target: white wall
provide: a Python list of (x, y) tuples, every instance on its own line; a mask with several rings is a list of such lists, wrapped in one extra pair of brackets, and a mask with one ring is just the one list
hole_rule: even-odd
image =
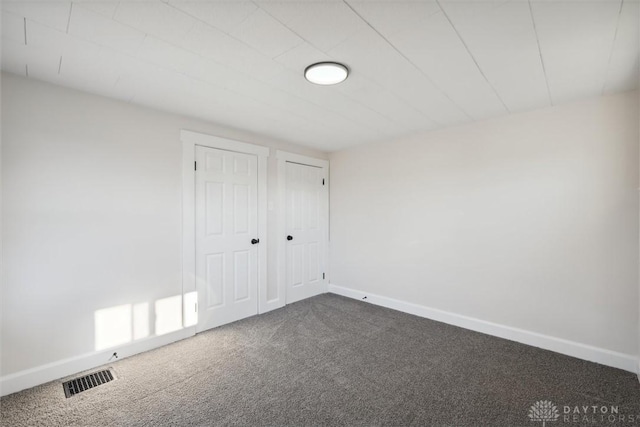
[(485, 121), (395, 141), (359, 147), (331, 154), (331, 284), (545, 335), (615, 353), (635, 370), (638, 348), (638, 94), (634, 92)]
[[(94, 327), (96, 311), (129, 304), (148, 305), (151, 336), (154, 332), (154, 315), (163, 310), (174, 316), (172, 300), (164, 300), (181, 294), (181, 154), (180, 129), (187, 129), (271, 147), (273, 156), (278, 149), (326, 159), (326, 154), (230, 129), (2, 73), (2, 164), (3, 222), (2, 357), (1, 375), (5, 376), (95, 352), (96, 339)], [(277, 292), (276, 274), (275, 212), (269, 212), (269, 296)], [(269, 164), (269, 200), (276, 202), (276, 161), (274, 157)], [(167, 308), (155, 307), (158, 300), (167, 302)], [(123, 311), (112, 312), (115, 321)]]
[[(627, 354), (638, 354), (638, 181), (638, 94), (625, 94), (453, 128), (413, 138), (357, 148), (332, 154), (331, 213), (332, 283)], [(98, 97), (2, 73), (2, 323), (0, 376), (11, 376), (95, 352), (95, 311), (125, 304), (151, 303), (180, 294), (180, 129), (188, 129), (322, 158), (325, 154), (219, 126)], [(275, 290), (275, 214), (269, 213), (269, 284), (271, 297)], [(275, 160), (270, 159), (269, 200), (276, 201)]]

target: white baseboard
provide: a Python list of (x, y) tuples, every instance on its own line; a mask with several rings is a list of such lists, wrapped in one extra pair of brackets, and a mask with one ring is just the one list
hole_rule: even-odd
[(521, 343), (563, 354), (604, 365), (613, 367), (640, 374), (639, 360), (636, 356), (608, 350), (538, 333), (494, 323), (458, 314), (360, 291), (331, 284), (328, 292), (362, 301), (366, 295), (366, 302), (433, 320)]
[(113, 361), (109, 360), (114, 352), (118, 352), (118, 360), (181, 340), (195, 334), (195, 326), (191, 326), (164, 335), (151, 337), (106, 350), (88, 353), (11, 374), (0, 378), (0, 397), (16, 392), (65, 377), (79, 372), (97, 367)]

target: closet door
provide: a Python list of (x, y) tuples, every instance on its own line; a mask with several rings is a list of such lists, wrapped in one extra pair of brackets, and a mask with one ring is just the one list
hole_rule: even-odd
[(200, 146), (196, 146), (196, 286), (198, 294), (198, 332), (247, 317), (258, 313), (258, 248), (257, 156)]
[(325, 274), (326, 224), (323, 204), (325, 187), (322, 168), (290, 162), (286, 162), (286, 274), (286, 302), (290, 303), (325, 292)]

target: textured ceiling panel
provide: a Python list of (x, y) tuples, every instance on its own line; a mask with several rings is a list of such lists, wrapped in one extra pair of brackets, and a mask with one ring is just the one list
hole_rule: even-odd
[[(638, 83), (638, 0), (514, 0), (510, 1), (412, 0), (253, 0), (123, 0), (37, 1), (2, 1), (2, 70), (133, 103), (195, 117), (328, 151), (463, 123), (636, 88)], [(306, 66), (318, 61), (340, 61), (350, 68), (350, 78), (335, 87), (310, 85), (302, 76)]]

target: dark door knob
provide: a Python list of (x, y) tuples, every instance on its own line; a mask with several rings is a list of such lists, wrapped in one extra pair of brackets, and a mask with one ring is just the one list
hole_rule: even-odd
[(254, 245), (259, 243), (259, 239), (252, 239), (251, 242), (251, 244), (255, 244)]
[(290, 234), (289, 236), (288, 234), (287, 239), (289, 241), (293, 240), (293, 238)]

